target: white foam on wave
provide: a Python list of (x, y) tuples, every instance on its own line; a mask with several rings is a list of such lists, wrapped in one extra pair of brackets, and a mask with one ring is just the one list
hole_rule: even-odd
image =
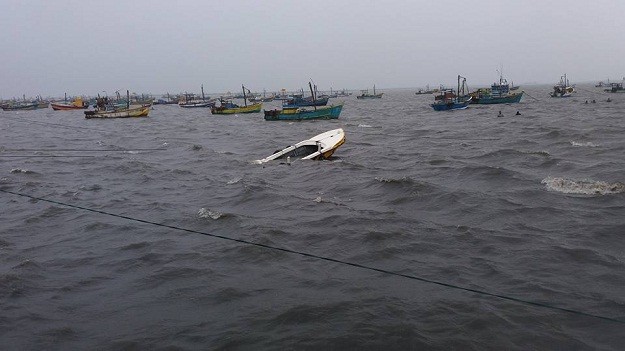
[(13, 174), (22, 173), (26, 174), (28, 173), (32, 173), (32, 172), (26, 169), (14, 168), (10, 170), (10, 173)]
[(242, 179), (242, 177), (237, 177), (235, 178), (234, 178), (228, 181), (227, 184), (230, 185), (235, 184), (241, 181)]
[(372, 128), (372, 126), (370, 125), (364, 124), (360, 124), (359, 123), (358, 128)]
[(618, 182), (614, 183), (610, 183), (602, 181), (595, 181), (587, 179), (583, 180), (574, 180), (557, 177), (547, 177), (540, 182), (546, 185), (547, 189), (551, 191), (555, 191), (567, 194), (596, 195), (603, 195), (616, 194), (625, 192), (625, 184)]
[(572, 146), (581, 147), (597, 147), (600, 146), (591, 142), (580, 142), (572, 141), (570, 142)]
[(210, 218), (214, 220), (216, 220), (222, 217), (223, 215), (222, 213), (205, 208), (201, 208), (198, 212), (198, 216), (201, 218)]

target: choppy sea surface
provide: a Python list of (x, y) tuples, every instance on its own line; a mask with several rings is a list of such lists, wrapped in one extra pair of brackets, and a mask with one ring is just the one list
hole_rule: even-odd
[[(0, 113), (0, 189), (55, 201), (50, 203), (0, 191), (0, 344), (4, 350), (128, 349), (321, 350), (412, 349), (469, 350), (508, 349), (617, 350), (625, 348), (625, 324), (498, 298), (172, 228), (176, 227), (317, 255), (462, 287), (625, 321), (625, 94), (604, 94), (597, 88), (582, 85), (574, 98), (548, 98), (549, 86), (521, 87), (532, 96), (515, 105), (472, 106), (464, 111), (436, 112), (431, 109), (432, 95), (415, 95), (413, 90), (387, 90), (381, 100), (359, 100), (350, 95), (338, 121), (266, 122), (260, 114), (213, 117), (207, 109), (182, 109), (176, 106), (154, 106), (148, 118), (87, 120), (81, 111), (57, 112), (46, 110)], [(330, 161), (253, 164), (278, 149), (334, 128), (344, 128), (347, 140)], [(62, 203), (172, 226), (164, 227), (67, 206)]]

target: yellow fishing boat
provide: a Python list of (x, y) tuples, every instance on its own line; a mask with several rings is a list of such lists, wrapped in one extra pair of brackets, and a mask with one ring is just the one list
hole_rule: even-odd
[(222, 105), (218, 107), (211, 108), (211, 114), (234, 114), (253, 113), (257, 113), (261, 111), (262, 107), (262, 103), (258, 103), (245, 106), (239, 106), (231, 102), (225, 102), (227, 103), (222, 103)]
[(130, 108), (113, 110), (103, 111), (91, 110), (93, 111), (85, 111), (85, 118), (118, 118), (141, 117), (148, 117), (150, 106), (137, 106), (139, 107), (130, 106)]
[(211, 114), (234, 114), (255, 113), (259, 112), (262, 108), (262, 103), (255, 103), (248, 106), (247, 101), (246, 88), (242, 85), (244, 102), (245, 106), (240, 106), (236, 104), (231, 101), (225, 101), (220, 99), (220, 106), (215, 106), (211, 108)]
[(143, 105), (130, 105), (130, 100), (129, 91), (127, 91), (126, 107), (120, 107), (112, 105), (107, 105), (108, 99), (107, 97), (102, 98), (98, 98), (94, 110), (86, 111), (84, 113), (86, 118), (118, 118), (141, 117), (147, 117), (151, 106), (151, 104)]

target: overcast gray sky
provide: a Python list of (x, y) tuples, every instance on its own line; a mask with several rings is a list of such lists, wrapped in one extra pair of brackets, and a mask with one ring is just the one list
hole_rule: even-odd
[(207, 92), (238, 91), (243, 83), (253, 91), (305, 88), (311, 77), (321, 89), (364, 89), (375, 84), (379, 88), (434, 86), (454, 83), (458, 74), (465, 76), (470, 86), (489, 84), (497, 79), (496, 70), (503, 64), (504, 76), (516, 83), (556, 83), (562, 74), (567, 73), (572, 83), (610, 79), (619, 81), (625, 74), (625, 1), (545, 0), (408, 1), (324, 0), (301, 1), (291, 0), (150, 1), (146, 0), (110, 1), (74, 0), (1, 0), (0, 22), (0, 98), (29, 95), (94, 94), (128, 89), (138, 93), (198, 91), (203, 83)]

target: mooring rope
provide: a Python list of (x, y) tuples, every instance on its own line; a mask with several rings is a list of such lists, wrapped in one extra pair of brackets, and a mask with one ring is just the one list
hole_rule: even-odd
[(436, 285), (490, 297), (493, 297), (522, 304), (574, 314), (617, 323), (621, 324), (625, 324), (624, 320), (557, 306), (546, 303), (528, 300), (496, 293), (493, 293), (483, 290), (466, 287), (413, 275), (406, 274), (366, 265), (314, 254), (240, 239), (175, 226), (132, 217), (99, 210), (77, 205), (70, 204), (17, 192), (1, 189), (1, 192), (31, 199), (77, 209), (137, 222), (190, 233), (197, 234), (271, 250), (284, 252), (323, 261), (330, 262), (399, 277)]
[(539, 99), (534, 97), (526, 92), (524, 90), (524, 94), (533, 99), (537, 101), (543, 101)]

